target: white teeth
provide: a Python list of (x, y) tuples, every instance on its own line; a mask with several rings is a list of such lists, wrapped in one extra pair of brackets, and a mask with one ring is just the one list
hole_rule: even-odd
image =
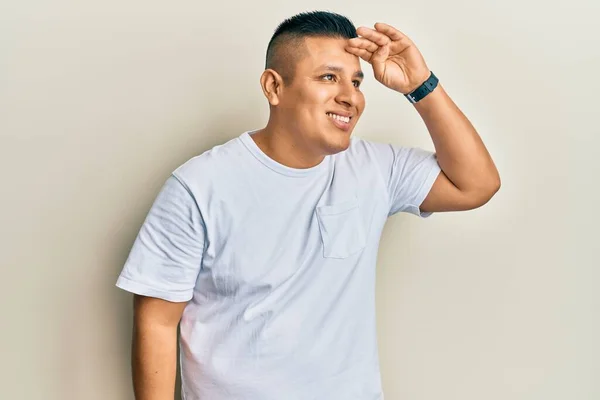
[(331, 113), (327, 113), (327, 115), (335, 119), (345, 123), (349, 123), (350, 119), (350, 117), (339, 116), (339, 115)]

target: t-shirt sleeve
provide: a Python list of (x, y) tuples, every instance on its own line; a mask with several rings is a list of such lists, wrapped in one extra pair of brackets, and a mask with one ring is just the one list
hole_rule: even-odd
[(415, 147), (402, 147), (389, 144), (375, 143), (374, 147), (376, 151), (376, 158), (386, 186), (390, 205), (389, 216), (401, 212), (407, 212), (425, 218), (429, 217), (433, 212), (421, 212), (420, 206), (430, 191), (441, 170), (434, 152)]
[(200, 211), (193, 195), (186, 185), (172, 174), (164, 184), (156, 198), (134, 242), (122, 271), (117, 280), (116, 286), (129, 292), (176, 302), (189, 301), (192, 297), (194, 288), (201, 266), (205, 242), (205, 230)]

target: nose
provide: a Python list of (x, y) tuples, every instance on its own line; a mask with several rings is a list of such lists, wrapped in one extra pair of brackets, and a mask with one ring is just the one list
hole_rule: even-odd
[(345, 106), (346, 107), (354, 107), (357, 103), (358, 98), (359, 94), (353, 82), (343, 82), (338, 85), (339, 90), (336, 97), (336, 102)]

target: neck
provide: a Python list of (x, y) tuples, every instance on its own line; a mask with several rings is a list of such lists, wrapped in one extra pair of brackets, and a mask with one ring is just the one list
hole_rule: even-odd
[(310, 151), (306, 146), (306, 142), (302, 140), (301, 135), (291, 132), (270, 119), (266, 127), (255, 132), (251, 136), (259, 148), (268, 156), (272, 159), (281, 164), (291, 168), (304, 169), (313, 167), (321, 163), (325, 155), (317, 155)]

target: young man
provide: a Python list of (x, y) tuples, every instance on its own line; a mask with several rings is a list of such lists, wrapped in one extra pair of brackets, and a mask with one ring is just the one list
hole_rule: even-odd
[[(500, 187), (500, 178), (492, 160), (474, 128), (440, 86), (412, 41), (393, 27), (379, 23), (374, 28), (356, 28), (343, 15), (321, 12), (299, 14), (281, 23), (269, 43), (261, 87), (270, 105), (270, 118), (265, 128), (247, 132), (186, 162), (170, 175), (148, 214), (116, 285), (134, 293), (133, 380), (137, 400), (164, 400), (173, 398), (176, 369), (176, 343), (178, 322), (181, 330), (182, 393), (185, 400), (322, 400), (382, 400), (377, 351), (374, 300), (376, 258), (381, 231), (388, 216), (403, 211), (427, 218), (432, 212), (474, 209), (486, 203)], [(428, 127), (437, 153), (350, 138), (366, 104), (360, 86), (363, 77), (359, 57), (371, 64), (377, 81), (407, 96)]]

